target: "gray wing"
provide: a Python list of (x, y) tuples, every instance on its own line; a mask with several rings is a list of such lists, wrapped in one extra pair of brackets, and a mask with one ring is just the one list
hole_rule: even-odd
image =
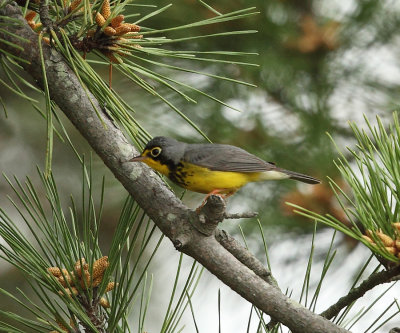
[(218, 144), (191, 144), (186, 147), (184, 154), (184, 160), (191, 163), (211, 169), (211, 170), (224, 171), (253, 172), (267, 171), (276, 169), (275, 165), (264, 161), (240, 148), (234, 146)]

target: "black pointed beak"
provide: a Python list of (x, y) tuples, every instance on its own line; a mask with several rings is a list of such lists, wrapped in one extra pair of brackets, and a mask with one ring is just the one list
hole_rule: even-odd
[(134, 157), (130, 160), (128, 161), (131, 162), (140, 162), (144, 160), (145, 158), (146, 160), (146, 156), (139, 155), (139, 156)]

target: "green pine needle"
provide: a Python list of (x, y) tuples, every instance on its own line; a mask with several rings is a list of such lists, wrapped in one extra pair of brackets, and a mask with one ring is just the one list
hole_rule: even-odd
[[(373, 126), (365, 117), (368, 131), (362, 130), (355, 124), (351, 124), (351, 128), (357, 141), (357, 147), (348, 149), (351, 157), (347, 157), (340, 152), (340, 159), (335, 163), (347, 185), (351, 190), (351, 194), (346, 193), (330, 178), (329, 183), (340, 205), (351, 223), (351, 227), (329, 215), (322, 215), (289, 203), (301, 215), (308, 217), (332, 227), (341, 232), (363, 243), (374, 253), (390, 261), (398, 262), (398, 258), (387, 250), (379, 234), (380, 231), (395, 240), (398, 236), (398, 232), (393, 223), (400, 221), (400, 166), (398, 162), (400, 158), (400, 127), (397, 113), (393, 113), (393, 123), (386, 129), (378, 116), (377, 125)], [(370, 242), (364, 237), (365, 233), (361, 230), (366, 230), (374, 243)]]
[(42, 43), (43, 35), (39, 34), (38, 42), (41, 64), (43, 78), (43, 82), (45, 97), (46, 108), (47, 130), (46, 150), (45, 169), (45, 173), (46, 177), (50, 176), (52, 165), (53, 141), (53, 133), (52, 112), (50, 94), (47, 79), (46, 69), (43, 54)]

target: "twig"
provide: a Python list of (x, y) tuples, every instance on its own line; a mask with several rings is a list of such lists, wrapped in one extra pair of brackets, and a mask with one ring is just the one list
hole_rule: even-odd
[(55, 25), (58, 27), (63, 27), (67, 25), (69, 23), (73, 21), (83, 15), (82, 13), (77, 13), (73, 15), (71, 14), (70, 14), (61, 18), (60, 20), (55, 22)]
[(252, 218), (258, 216), (258, 214), (257, 212), (253, 212), (235, 213), (227, 213), (227, 211), (224, 215), (224, 218), (227, 219), (233, 219), (248, 218)]
[(43, 25), (44, 28), (47, 29), (54, 30), (54, 24), (52, 20), (50, 19), (49, 15), (49, 11), (48, 0), (42, 0), (40, 1), (39, 10), (40, 20)]
[[(238, 241), (223, 230), (216, 229), (215, 236), (218, 242), (226, 249), (238, 260), (245, 265), (269, 284), (279, 289), (278, 283), (269, 270), (252, 254), (244, 247)], [(271, 320), (267, 325), (268, 330), (272, 330), (280, 321), (271, 316)]]
[(226, 212), (226, 202), (224, 198), (218, 195), (210, 195), (206, 201), (203, 205), (196, 209), (196, 213), (195, 217), (191, 221), (192, 225), (201, 233), (210, 237), (214, 232), (219, 223), (221, 223), (225, 219), (229, 219), (250, 218), (254, 217), (259, 214), (254, 212), (240, 213), (230, 213)]
[(272, 277), (271, 273), (252, 253), (240, 244), (236, 239), (231, 236), (224, 230), (216, 229), (215, 236), (218, 242), (226, 249), (237, 259), (265, 281), (274, 287), (279, 288), (276, 280)]
[(360, 298), (368, 291), (372, 289), (376, 286), (384, 283), (388, 283), (393, 281), (399, 277), (400, 271), (400, 266), (397, 266), (389, 270), (386, 270), (372, 274), (357, 287), (350, 290), (350, 292), (345, 296), (341, 297), (338, 301), (323, 312), (320, 315), (328, 319), (331, 319), (337, 315), (338, 315), (341, 310)]

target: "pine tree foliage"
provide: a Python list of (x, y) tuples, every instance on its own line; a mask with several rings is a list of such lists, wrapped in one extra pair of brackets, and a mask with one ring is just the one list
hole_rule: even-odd
[[(15, 313), (0, 311), (4, 317), (9, 319), (11, 323), (1, 322), (0, 328), (6, 330), (13, 329), (14, 332), (24, 332), (28, 329), (37, 332), (61, 331), (114, 332), (133, 332), (129, 314), (136, 314), (138, 318), (137, 328), (140, 333), (144, 329), (147, 308), (150, 301), (153, 276), (146, 272), (164, 236), (155, 236), (155, 226), (143, 213), (134, 201), (128, 196), (122, 209), (118, 225), (114, 233), (108, 255), (104, 256), (101, 249), (99, 239), (99, 227), (101, 222), (104, 199), (104, 182), (100, 189), (93, 188), (92, 181), (93, 173), (83, 165), (82, 170), (82, 197), (77, 202), (72, 196), (68, 208), (61, 202), (53, 176), (47, 177), (38, 169), (42, 182), (41, 189), (33, 185), (29, 178), (23, 183), (17, 179), (8, 180), (18, 200), (11, 199), (25, 225), (17, 226), (2, 209), (0, 213), (0, 235), (7, 244), (1, 245), (2, 258), (23, 272), (37, 297), (30, 297), (20, 290), (20, 297), (15, 296), (2, 289), (3, 296), (9, 297), (34, 315), (36, 320), (27, 319)], [(181, 278), (180, 263), (176, 275), (176, 281), (161, 332), (175, 331), (179, 326), (179, 321), (189, 304), (201, 272), (196, 262), (186, 278), (186, 284), (181, 295), (177, 298), (177, 281)], [(40, 196), (40, 191), (44, 189), (45, 197)], [(77, 204), (83, 208), (78, 214)]]
[(351, 127), (357, 142), (356, 148), (347, 148), (351, 155), (347, 157), (342, 153), (336, 164), (351, 191), (350, 193), (341, 189), (339, 185), (330, 178), (330, 185), (335, 192), (339, 203), (348, 218), (350, 225), (345, 224), (332, 216), (324, 216), (300, 208), (299, 212), (306, 216), (314, 218), (318, 221), (326, 224), (360, 241), (370, 248), (372, 252), (388, 261), (397, 263), (399, 259), (398, 250), (400, 211), (400, 171), (399, 167), (400, 153), (400, 129), (398, 115), (393, 113), (393, 122), (387, 130), (378, 116), (377, 125), (373, 126), (366, 118), (368, 132), (359, 128), (354, 122)]

